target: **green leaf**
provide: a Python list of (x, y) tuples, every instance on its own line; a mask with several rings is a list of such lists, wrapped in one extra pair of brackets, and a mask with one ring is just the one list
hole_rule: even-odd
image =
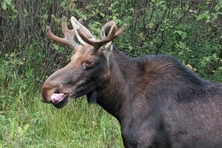
[(9, 5), (11, 5), (11, 0), (4, 0), (4, 2), (5, 2)]
[(5, 1), (3, 1), (2, 4), (2, 9), (5, 10), (7, 9), (7, 6)]
[(46, 20), (48, 18), (48, 14), (44, 14), (42, 17)]
[(176, 30), (178, 31), (174, 31), (174, 33), (178, 33), (180, 36), (183, 32), (184, 31)]
[(62, 1), (64, 2), (61, 2), (60, 6), (63, 7), (65, 7), (66, 3), (66, 1)]
[(25, 8), (24, 10), (24, 16), (27, 17), (28, 16), (28, 12)]
[(55, 44), (52, 44), (52, 46), (53, 46), (55, 50), (59, 50), (59, 46)]

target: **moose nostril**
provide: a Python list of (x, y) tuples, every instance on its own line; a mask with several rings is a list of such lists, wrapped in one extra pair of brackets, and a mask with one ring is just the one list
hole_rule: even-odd
[(56, 89), (54, 93), (56, 94), (59, 94), (60, 91), (57, 89), (57, 91)]

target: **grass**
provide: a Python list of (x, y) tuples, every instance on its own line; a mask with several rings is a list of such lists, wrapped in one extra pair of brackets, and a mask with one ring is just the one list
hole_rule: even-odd
[(0, 148), (73, 148), (83, 148), (87, 147), (94, 148), (122, 148), (123, 146), (121, 137), (120, 128), (118, 121), (96, 104), (88, 104), (85, 98), (74, 99), (65, 107), (61, 109), (57, 109), (51, 105), (45, 104), (40, 101), (40, 86), (35, 90), (35, 88), (31, 78), (26, 78), (19, 76), (16, 70), (9, 71), (1, 62), (0, 65), (0, 136)]

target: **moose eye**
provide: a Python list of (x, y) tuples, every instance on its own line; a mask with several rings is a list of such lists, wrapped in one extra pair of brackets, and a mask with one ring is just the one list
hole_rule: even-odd
[(91, 65), (92, 63), (92, 61), (87, 60), (84, 62), (88, 65)]
[(83, 66), (85, 68), (83, 69), (88, 69), (93, 67), (93, 65), (94, 65), (92, 61), (88, 60), (86, 60)]

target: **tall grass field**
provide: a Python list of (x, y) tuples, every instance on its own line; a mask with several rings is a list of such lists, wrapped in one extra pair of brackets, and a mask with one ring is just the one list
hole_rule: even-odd
[(123, 146), (121, 137), (120, 128), (118, 121), (96, 104), (88, 104), (86, 98), (84, 97), (72, 100), (68, 105), (61, 109), (57, 109), (52, 105), (42, 103), (40, 97), (40, 92), (41, 86), (35, 86), (32, 80), (32, 70), (27, 70), (27, 74), (20, 76), (15, 67), (10, 67), (10, 64), (5, 61), (1, 61), (0, 66), (0, 148), (87, 148), (122, 148)]

